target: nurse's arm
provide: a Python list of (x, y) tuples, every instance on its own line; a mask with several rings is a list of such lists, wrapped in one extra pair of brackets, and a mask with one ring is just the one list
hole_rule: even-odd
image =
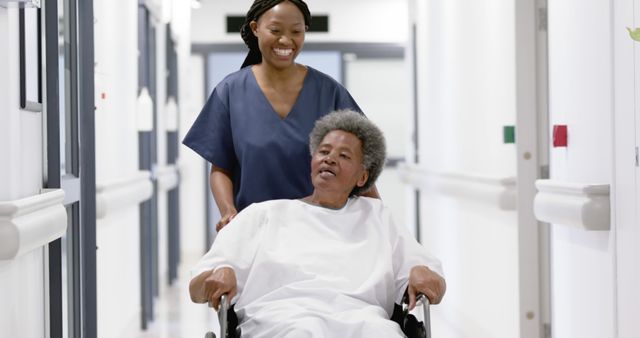
[(216, 225), (216, 230), (219, 231), (235, 217), (238, 212), (234, 204), (233, 185), (230, 173), (223, 169), (212, 165), (210, 176), (210, 187), (221, 215), (221, 218)]

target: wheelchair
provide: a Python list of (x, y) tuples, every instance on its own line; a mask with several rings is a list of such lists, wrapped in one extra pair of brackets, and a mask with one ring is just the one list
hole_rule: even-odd
[[(422, 309), (423, 320), (419, 322), (414, 314), (410, 313), (408, 309), (408, 297), (406, 294), (401, 305), (395, 304), (393, 313), (390, 319), (398, 324), (407, 338), (431, 338), (430, 305), (428, 298), (422, 294), (418, 295), (416, 309), (421, 303)], [(240, 338), (241, 333), (238, 327), (238, 319), (235, 313), (233, 305), (229, 307), (227, 295), (225, 293), (220, 300), (220, 309), (218, 312), (218, 317), (220, 325), (220, 334), (219, 338)], [(217, 336), (212, 332), (207, 332), (204, 338), (216, 338)], [(212, 302), (208, 305), (212, 308)]]

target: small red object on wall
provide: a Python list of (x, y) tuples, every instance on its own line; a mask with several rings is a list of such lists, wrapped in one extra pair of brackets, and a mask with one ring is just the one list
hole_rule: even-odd
[(553, 147), (567, 147), (568, 141), (567, 129), (567, 125), (554, 125), (553, 128)]

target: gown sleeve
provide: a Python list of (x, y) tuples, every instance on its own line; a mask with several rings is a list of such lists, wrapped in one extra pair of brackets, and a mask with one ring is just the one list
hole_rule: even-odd
[(223, 267), (229, 267), (233, 269), (236, 275), (238, 286), (238, 296), (242, 293), (254, 260), (255, 256), (263, 237), (263, 232), (266, 227), (267, 219), (265, 210), (253, 204), (248, 207), (241, 212), (226, 226), (218, 233), (213, 244), (210, 249), (191, 270), (192, 278), (205, 271), (212, 270)]
[(393, 265), (396, 289), (395, 292), (395, 302), (401, 305), (402, 298), (408, 286), (408, 279), (411, 269), (415, 266), (425, 266), (444, 277), (441, 263), (437, 258), (430, 254), (426, 248), (416, 240), (414, 236), (403, 226), (396, 225), (393, 221), (390, 213), (387, 208), (384, 219), (389, 223), (390, 235), (392, 240), (393, 260)]
[(214, 165), (232, 173), (235, 166), (235, 155), (232, 137), (229, 106), (227, 97), (228, 87), (224, 85), (218, 85), (214, 90), (195, 121), (183, 140), (183, 144), (192, 149), (202, 157)]

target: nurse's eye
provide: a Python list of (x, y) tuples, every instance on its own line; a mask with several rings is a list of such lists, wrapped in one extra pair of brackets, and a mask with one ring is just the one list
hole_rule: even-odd
[(279, 34), (280, 32), (280, 30), (278, 29), (270, 29), (270, 32), (273, 34)]
[(322, 155), (326, 155), (329, 154), (329, 151), (324, 149), (320, 150), (317, 152)]

